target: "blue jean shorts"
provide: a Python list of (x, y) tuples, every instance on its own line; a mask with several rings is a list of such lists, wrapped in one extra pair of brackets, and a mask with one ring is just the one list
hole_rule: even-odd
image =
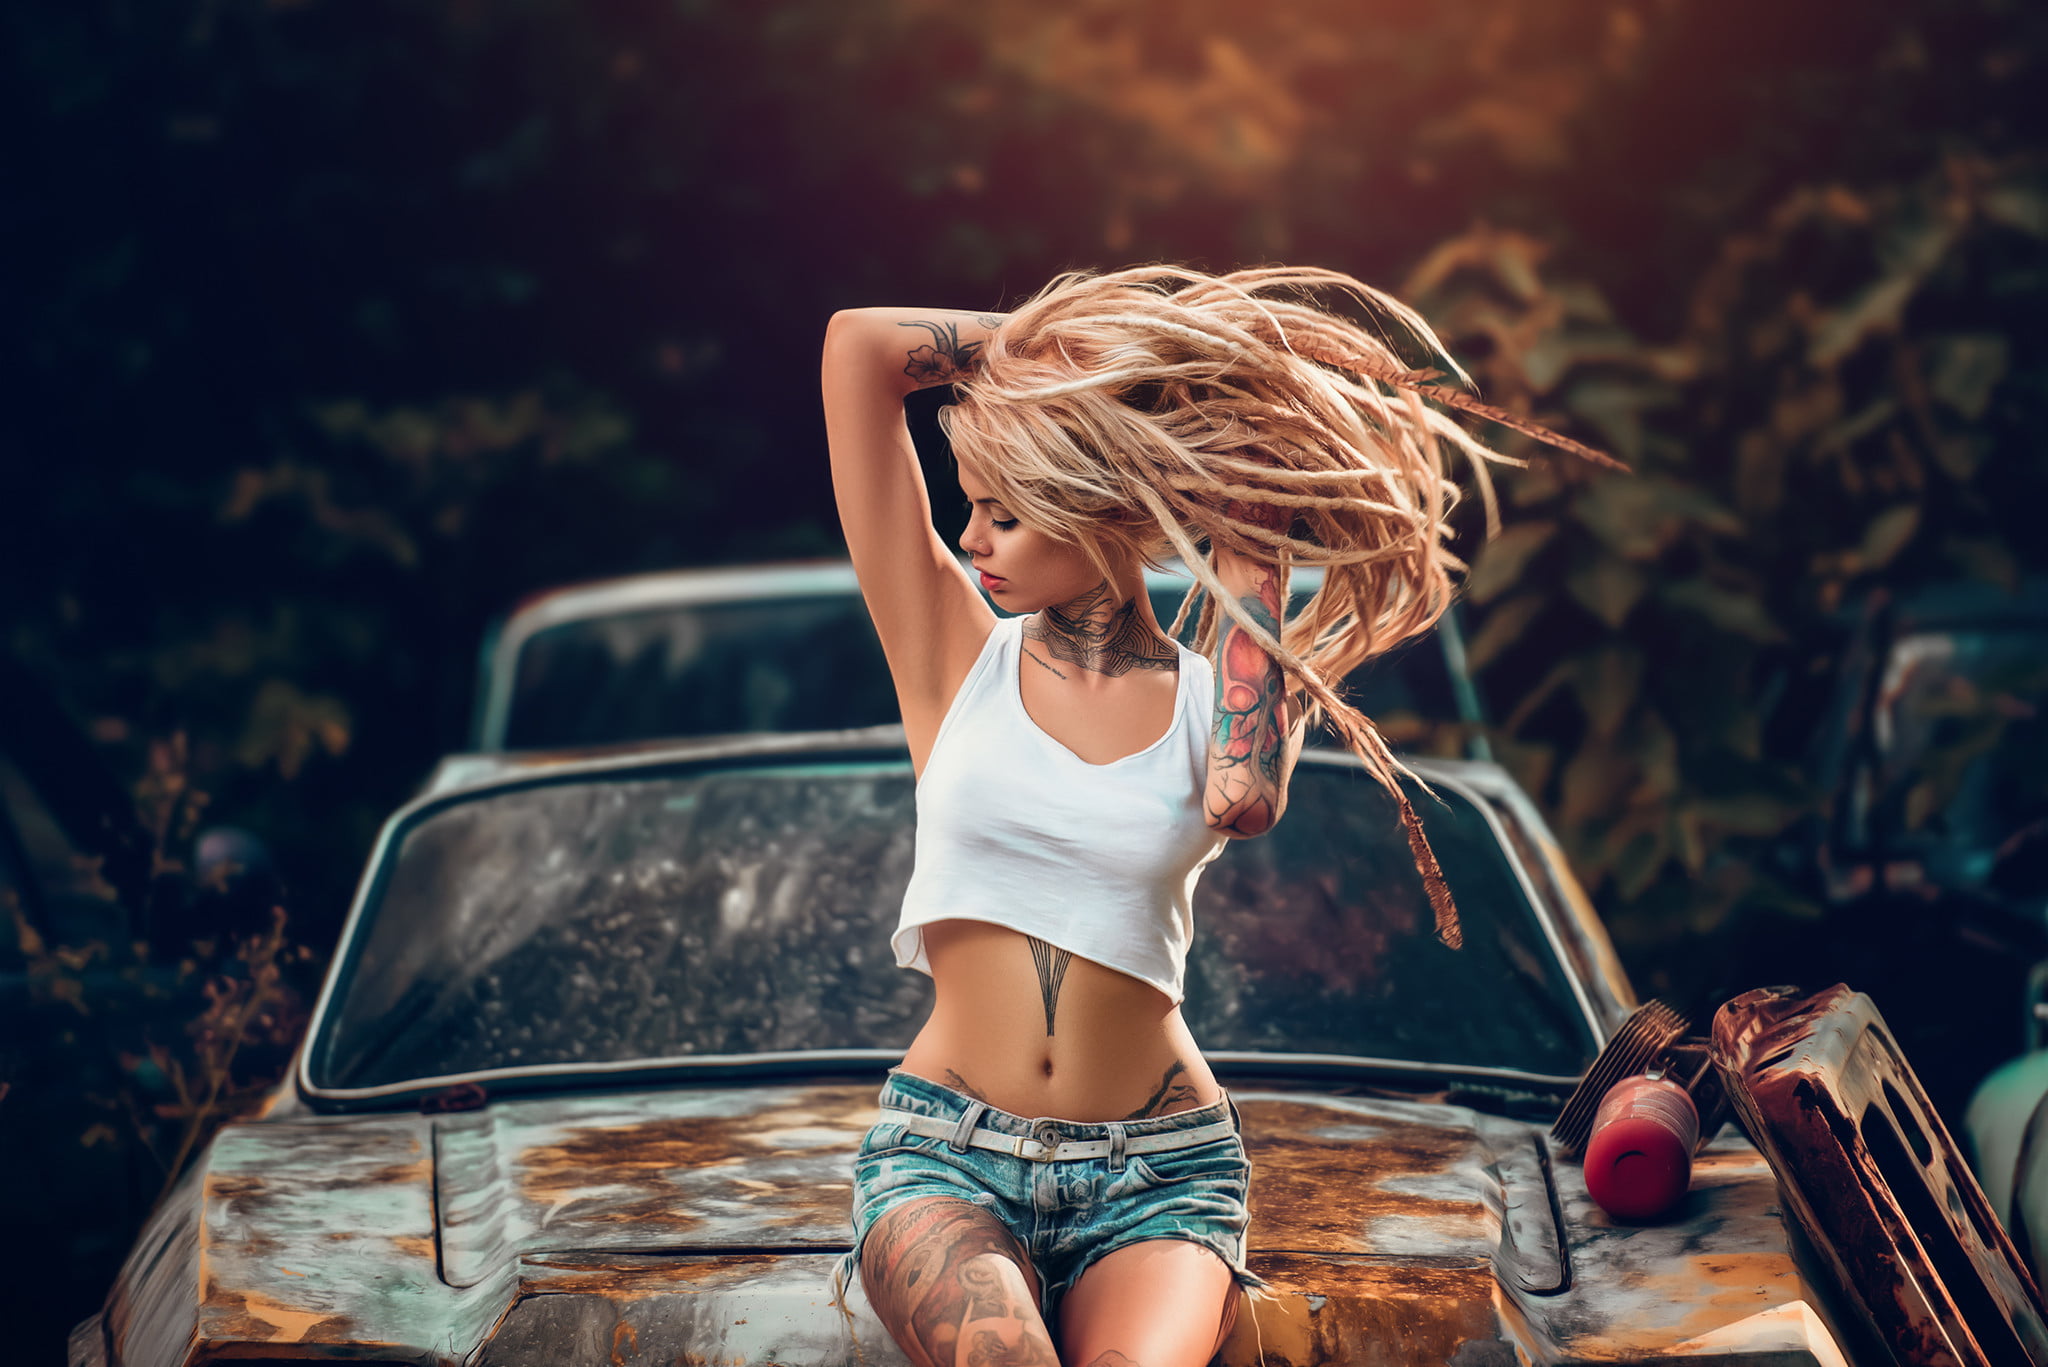
[(974, 1111), (967, 1127), (1057, 1142), (1111, 1140), (1107, 1157), (1049, 1161), (1026, 1158), (918, 1134), (885, 1119), (867, 1131), (856, 1153), (853, 1190), (853, 1250), (840, 1266), (842, 1285), (852, 1281), (863, 1241), (878, 1218), (896, 1206), (931, 1196), (967, 1201), (993, 1213), (1021, 1243), (1039, 1277), (1043, 1317), (1052, 1325), (1060, 1299), (1091, 1263), (1115, 1249), (1146, 1240), (1171, 1239), (1196, 1243), (1217, 1253), (1242, 1288), (1261, 1289), (1266, 1284), (1244, 1267), (1249, 1164), (1238, 1132), (1181, 1149), (1125, 1154), (1119, 1139), (1185, 1130), (1238, 1118), (1227, 1096), (1209, 1106), (1124, 1122), (1091, 1123), (1018, 1117), (912, 1073), (892, 1071), (878, 1098), (883, 1109), (911, 1112), (956, 1125)]

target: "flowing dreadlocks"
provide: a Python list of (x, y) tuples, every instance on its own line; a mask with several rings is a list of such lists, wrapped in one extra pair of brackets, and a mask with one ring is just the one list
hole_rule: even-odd
[[(1489, 533), (1498, 524), (1489, 464), (1509, 460), (1472, 437), (1444, 409), (1471, 412), (1605, 465), (1608, 457), (1511, 414), (1479, 403), (1433, 370), (1411, 369), (1385, 337), (1319, 305), (1320, 296), (1346, 298), (1466, 379), (1411, 308), (1345, 274), (1312, 268), (1264, 267), (1215, 276), (1175, 266), (1145, 266), (1107, 274), (1063, 274), (1001, 323), (940, 419), (958, 457), (974, 467), (1013, 516), (1085, 549), (1107, 575), (1112, 557), (1178, 555), (1196, 579), (1171, 629), (1178, 632), (1199, 597), (1196, 649), (1211, 651), (1225, 613), (1276, 659), (1313, 721), (1326, 721), (1394, 797), (1443, 942), (1461, 944), (1455, 905), (1399, 777), (1410, 775), (1371, 722), (1332, 687), (1363, 662), (1429, 629), (1448, 607), (1459, 561), (1446, 547), (1446, 518), (1459, 494), (1446, 469), (1446, 448), (1466, 457), (1484, 502)], [(1211, 557), (1221, 547), (1278, 568), (1283, 619), (1277, 640), (1223, 590)], [(1284, 615), (1291, 566), (1322, 566), (1323, 585), (1297, 614)]]

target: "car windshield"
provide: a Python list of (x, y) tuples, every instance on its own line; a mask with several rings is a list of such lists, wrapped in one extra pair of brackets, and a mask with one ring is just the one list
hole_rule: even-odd
[[(907, 763), (840, 761), (560, 779), (429, 805), (387, 844), (308, 1057), (315, 1089), (377, 1089), (456, 1074), (787, 1051), (902, 1050), (929, 1007), (929, 979), (895, 967), (888, 944), (913, 859), (913, 785)], [(1208, 1050), (1317, 1053), (1575, 1075), (1593, 1052), (1589, 1029), (1499, 837), (1483, 812), (1447, 785), (1417, 800), (1462, 912), (1466, 948), (1443, 948), (1391, 802), (1355, 765), (1305, 762), (1295, 777), (1287, 818), (1266, 838), (1232, 843), (1200, 880), (1185, 1012)]]
[[(862, 599), (851, 592), (689, 604), (599, 614), (540, 629), (520, 644), (513, 667), (502, 738), (484, 737), (485, 748), (544, 749), (735, 733), (832, 730), (892, 724), (900, 719), (887, 665)], [(1352, 676), (1350, 692), (1368, 714), (1384, 719), (1404, 711), (1450, 716), (1450, 684), (1438, 648), (1399, 651)], [(1149, 595), (1161, 626), (1172, 624), (1185, 590), (1180, 587), (1155, 587)], [(1197, 620), (1192, 612), (1181, 636), (1191, 639)]]

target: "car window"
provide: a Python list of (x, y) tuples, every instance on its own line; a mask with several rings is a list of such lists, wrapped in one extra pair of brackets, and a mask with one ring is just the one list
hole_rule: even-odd
[[(370, 1088), (468, 1072), (766, 1052), (906, 1047), (929, 1005), (929, 980), (895, 968), (887, 943), (912, 865), (914, 806), (908, 765), (895, 762), (753, 767), (652, 777), (557, 780), (428, 807), (387, 847), (308, 1058), (315, 1088)], [(1298, 771), (1287, 819), (1265, 839), (1231, 843), (1199, 884), (1197, 948), (1189, 967), (1187, 1018), (1207, 1049), (1344, 1054), (1574, 1075), (1593, 1051), (1587, 1028), (1487, 816), (1456, 792), (1417, 797), (1464, 916), (1467, 948), (1443, 949), (1390, 800), (1353, 765), (1315, 762)]]
[(855, 594), (690, 605), (588, 618), (547, 628), (529, 638), (518, 653), (504, 744), (511, 749), (567, 747), (682, 736), (853, 728), (894, 723), (899, 716), (887, 666), (864, 606)]
[[(860, 596), (848, 593), (681, 605), (595, 616), (547, 627), (526, 638), (517, 653), (502, 743), (505, 749), (551, 749), (669, 738), (756, 732), (830, 730), (892, 724), (900, 719), (884, 655)], [(1351, 677), (1352, 698), (1372, 716), (1408, 711), (1450, 717), (1451, 692), (1440, 649), (1429, 647), (1374, 661)], [(1154, 588), (1150, 595), (1160, 625), (1171, 626), (1184, 594), (1180, 588)], [(1199, 616), (1192, 610), (1180, 636), (1191, 641)], [(1309, 595), (1297, 592), (1294, 607), (1302, 607)]]

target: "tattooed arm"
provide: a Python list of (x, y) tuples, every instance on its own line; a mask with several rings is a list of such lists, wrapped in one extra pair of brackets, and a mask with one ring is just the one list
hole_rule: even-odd
[(952, 550), (934, 528), (925, 483), (905, 419), (903, 399), (913, 390), (952, 381), (971, 370), (998, 316), (941, 310), (859, 309), (836, 313), (828, 327), (822, 356), (821, 385), (834, 490), (849, 553), (892, 673), (915, 768), (920, 770), (953, 693), (970, 668), (994, 621), (993, 613), (961, 572)]
[(862, 308), (835, 313), (827, 329), (828, 367), (836, 347), (844, 362), (871, 362), (871, 369), (899, 398), (913, 390), (949, 383), (970, 375), (989, 336), (1002, 324), (1005, 315), (941, 309)]
[[(1287, 695), (1284, 674), (1268, 652), (1235, 621), (1225, 615), (1220, 622), (1215, 668), (1216, 693), (1204, 803), (1208, 825), (1230, 837), (1253, 837), (1269, 831), (1284, 812), (1289, 778), (1303, 739), (1298, 712)], [(1217, 570), (1224, 586), (1251, 619), (1277, 637), (1282, 609), (1278, 571), (1226, 550), (1217, 551)]]

